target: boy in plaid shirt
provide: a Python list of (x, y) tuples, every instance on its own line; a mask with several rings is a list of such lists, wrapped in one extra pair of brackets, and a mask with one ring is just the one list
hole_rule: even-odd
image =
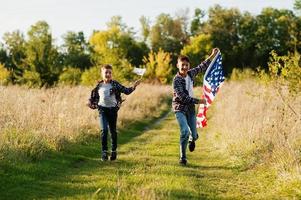
[(118, 82), (112, 79), (112, 66), (107, 64), (101, 67), (101, 73), (103, 80), (98, 83), (96, 87), (92, 90), (90, 99), (89, 100), (88, 106), (93, 109), (98, 109), (99, 113), (100, 121), (101, 133), (102, 155), (101, 157), (103, 161), (108, 160), (108, 151), (107, 140), (108, 132), (110, 129), (112, 143), (111, 147), (112, 149), (110, 157), (110, 161), (116, 160), (117, 156), (117, 133), (116, 129), (117, 119), (117, 113), (121, 105), (122, 101), (121, 97), (121, 93), (128, 95), (132, 93), (136, 88), (139, 85), (140, 81), (136, 81), (133, 87), (128, 88), (122, 85)]
[(198, 138), (196, 127), (196, 121), (195, 104), (205, 104), (207, 100), (195, 98), (193, 92), (193, 85), (195, 77), (201, 72), (204, 72), (207, 68), (212, 60), (218, 52), (218, 48), (215, 48), (207, 59), (196, 67), (190, 70), (190, 62), (188, 57), (182, 55), (178, 57), (177, 64), (178, 72), (175, 76), (173, 80), (173, 95), (172, 106), (175, 113), (176, 118), (180, 128), (180, 159), (179, 163), (183, 165), (187, 165), (186, 153), (186, 149), (189, 140), (189, 149), (191, 152), (194, 151), (195, 146), (195, 142)]

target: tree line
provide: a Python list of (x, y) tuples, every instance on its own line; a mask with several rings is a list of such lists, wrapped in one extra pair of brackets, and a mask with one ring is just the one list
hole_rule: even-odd
[(64, 42), (60, 45), (56, 45), (48, 24), (44, 21), (39, 21), (30, 27), (26, 34), (19, 31), (8, 32), (3, 35), (3, 41), (0, 45), (0, 84), (24, 84), (30, 86), (50, 86), (60, 84), (84, 84), (88, 85), (95, 84), (95, 81), (100, 79), (99, 66), (105, 63), (113, 64), (114, 78), (123, 81), (130, 81), (137, 77), (131, 72), (135, 66), (148, 68), (145, 77), (150, 81), (162, 83), (169, 83), (177, 70), (175, 66), (177, 55), (184, 54), (190, 56), (192, 67), (196, 65), (205, 58), (213, 47), (217, 47), (222, 51), (224, 68), (228, 75), (235, 68), (241, 69), (248, 68), (255, 69), (259, 66), (266, 70), (271, 50), (280, 55), (285, 55), (289, 52), (301, 52), (301, 18), (298, 14), (301, 3), (297, 0), (295, 4), (295, 12), (286, 9), (264, 8), (259, 15), (253, 15), (248, 12), (243, 12), (234, 8), (224, 8), (218, 5), (212, 7), (206, 12), (198, 8), (194, 10), (194, 17), (189, 19), (187, 10), (182, 10), (173, 15), (162, 13), (153, 21), (143, 15), (140, 19), (141, 27), (141, 37), (137, 36), (133, 29), (125, 24), (120, 16), (113, 16), (104, 30), (96, 30), (86, 39), (84, 32), (68, 32), (62, 36)]

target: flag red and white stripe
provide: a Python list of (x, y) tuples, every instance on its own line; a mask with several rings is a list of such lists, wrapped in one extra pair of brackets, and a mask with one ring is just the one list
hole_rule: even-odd
[(203, 87), (203, 94), (201, 98), (207, 99), (206, 100), (206, 104), (200, 104), (198, 109), (197, 120), (197, 128), (202, 128), (206, 126), (207, 124), (207, 113), (208, 109), (212, 103), (218, 91), (222, 84), (225, 79), (222, 67), (222, 57), (220, 51), (214, 58), (207, 69), (204, 76)]

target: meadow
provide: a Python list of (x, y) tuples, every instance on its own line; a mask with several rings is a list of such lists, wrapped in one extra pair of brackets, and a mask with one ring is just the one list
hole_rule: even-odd
[[(11, 86), (0, 86), (0, 103), (1, 107), (0, 112), (0, 157), (5, 160), (25, 159), (35, 160), (41, 158), (46, 151), (51, 150), (60, 151), (69, 142), (80, 141), (84, 141), (91, 136), (99, 136), (99, 127), (98, 114), (97, 110), (92, 110), (86, 105), (90, 96), (90, 91), (94, 88), (81, 86), (75, 87), (57, 87), (49, 89), (29, 89), (25, 87)], [(123, 96), (124, 101), (119, 112), (118, 123), (118, 128), (125, 128), (131, 124), (147, 119), (151, 119), (159, 116), (162, 110), (168, 109), (167, 101), (170, 97), (170, 86), (158, 86), (142, 84), (131, 96)]]
[[(4, 199), (299, 199), (301, 195), (300, 163), (301, 135), (300, 114), (301, 108), (299, 92), (292, 96), (285, 87), (279, 92), (269, 83), (264, 83), (253, 78), (244, 78), (244, 80), (229, 80), (225, 82), (208, 112), (209, 116), (208, 127), (199, 131), (200, 138), (196, 143), (196, 152), (188, 152), (188, 165), (184, 167), (178, 164), (178, 151), (179, 129), (170, 108), (171, 86), (143, 84), (130, 96), (122, 96), (126, 99), (119, 112), (119, 154), (117, 162), (101, 162), (100, 157), (100, 143), (98, 117), (97, 113), (86, 106), (91, 88), (82, 86), (70, 87), (56, 87), (48, 89), (30, 89), (18, 86), (1, 86), (0, 135), (0, 176), (0, 196)], [(196, 95), (200, 93), (201, 88), (195, 88)]]
[(239, 81), (233, 81), (227, 82), (222, 88), (217, 100), (215, 102), (210, 120), (211, 120), (210, 128), (211, 134), (207, 135), (214, 141), (214, 146), (231, 161), (233, 166), (238, 166), (242, 169), (249, 170), (263, 169), (268, 171), (272, 174), (276, 174), (277, 180), (281, 183), (287, 186), (287, 193), (298, 191), (299, 195), (301, 191), (301, 153), (301, 97), (300, 93), (293, 95), (288, 92), (287, 86), (280, 91), (271, 84), (263, 84), (257, 80), (250, 79)]
[[(164, 199), (301, 199), (301, 54), (301, 0), (294, 0), (294, 5), (283, 0), (284, 7), (278, 8), (275, 2), (264, 8), (262, 2), (256, 4), (261, 11), (251, 12), (252, 5), (240, 10), (238, 5), (243, 5), (243, 1), (219, 5), (211, 1), (194, 8), (186, 6), (172, 14), (164, 11), (168, 6), (158, 6), (163, 9), (157, 16), (144, 14), (139, 19), (140, 27), (127, 26), (127, 18), (119, 14), (132, 12), (123, 8), (122, 13), (117, 5), (113, 15), (103, 17), (104, 13), (97, 10), (98, 18), (91, 11), (85, 19), (83, 8), (80, 17), (85, 20), (75, 20), (71, 17), (73, 10), (78, 17), (78, 10), (69, 8), (77, 5), (65, 4), (69, 9), (61, 9), (63, 5), (44, 1), (40, 4), (26, 2), (26, 8), (34, 8), (35, 12), (13, 13), (8, 10), (0, 13), (17, 23), (8, 23), (15, 26), (4, 30), (0, 44), (0, 199)], [(187, 55), (192, 68), (208, 58), (214, 48), (218, 48), (222, 55), (222, 67), (226, 80), (208, 111), (208, 127), (198, 130), (200, 136), (194, 152), (188, 152), (188, 164), (184, 166), (179, 165), (179, 128), (171, 107), (173, 77), (177, 72), (178, 55)], [(118, 158), (115, 162), (101, 160), (101, 144), (98, 112), (89, 108), (87, 104), (93, 86), (101, 77), (100, 68), (105, 64), (112, 65), (115, 80), (125, 83), (132, 83), (143, 76), (143, 82), (132, 95), (121, 97), (125, 99), (118, 113)], [(45, 14), (52, 9), (72, 20), (69, 25), (83, 22), (94, 31), (87, 33), (79, 23), (73, 31), (69, 26), (59, 26), (65, 33), (58, 38), (54, 32), (57, 28), (56, 22), (69, 22)], [(202, 72), (195, 80), (195, 95), (201, 96), (204, 76)], [(18, 22), (35, 15), (29, 27), (18, 27)], [(80, 9), (87, 5), (91, 8), (103, 7), (102, 1), (90, 4), (84, 2)], [(132, 71), (136, 68), (144, 68), (145, 72), (141, 77)], [(96, 26), (88, 23), (98, 21)], [(14, 3), (14, 11), (19, 5)], [(106, 24), (101, 21), (109, 18)], [(50, 25), (45, 19), (51, 19)], [(19, 20), (14, 16), (22, 16)], [(215, 70), (214, 75), (220, 74)], [(27, 11), (21, 7), (20, 11)]]

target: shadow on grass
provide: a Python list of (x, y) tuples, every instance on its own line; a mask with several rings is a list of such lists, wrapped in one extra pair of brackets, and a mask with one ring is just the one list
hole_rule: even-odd
[[(119, 166), (124, 166), (122, 173), (127, 173), (126, 168), (132, 168), (135, 163), (121, 160), (114, 162), (100, 162), (100, 137), (98, 133), (98, 137), (92, 136), (85, 138), (85, 141), (81, 141), (72, 143), (67, 143), (64, 149), (59, 152), (51, 151), (47, 152), (41, 160), (30, 162), (20, 162), (0, 161), (0, 199), (27, 199), (62, 198), (73, 197), (78, 195), (82, 195), (86, 196), (92, 194), (98, 189), (98, 185), (91, 185), (90, 181), (88, 177), (93, 177), (95, 172), (101, 177), (107, 177), (109, 174), (98, 174), (108, 172), (116, 175), (116, 171), (120, 171)], [(165, 115), (170, 110), (163, 110), (159, 118), (156, 118), (132, 123), (128, 126), (119, 130), (118, 147), (129, 142), (134, 138), (143, 134), (146, 128), (150, 126)], [(87, 178), (82, 178), (78, 184), (73, 184), (79, 180), (74, 177), (82, 176)], [(107, 188), (102, 188), (102, 192), (113, 190), (108, 185)], [(104, 168), (104, 170), (99, 170), (99, 168)]]
[[(27, 163), (11, 165), (7, 163), (2, 165), (2, 170), (0, 183), (1, 185), (0, 199), (34, 199), (65, 198), (69, 197), (71, 198), (79, 195), (90, 196), (99, 188), (95, 185), (91, 185), (89, 177), (95, 176), (96, 172), (98, 177), (108, 178), (108, 174), (104, 174), (105, 172), (112, 173), (113, 176), (121, 165), (124, 169), (128, 168), (132, 168), (135, 163), (120, 160), (116, 162), (109, 162), (103, 163), (99, 160), (84, 158), (88, 155), (72, 155), (68, 154), (56, 155), (54, 154), (48, 158), (36, 163)], [(105, 191), (116, 189), (108, 186), (101, 188)], [(99, 168), (103, 168), (104, 170), (99, 175)], [(122, 171), (123, 175), (128, 172)], [(80, 148), (90, 148), (88, 146)]]

